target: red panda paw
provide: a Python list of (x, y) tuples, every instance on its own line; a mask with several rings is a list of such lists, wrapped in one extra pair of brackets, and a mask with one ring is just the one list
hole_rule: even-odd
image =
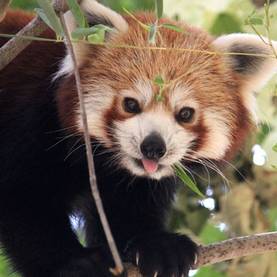
[(146, 277), (167, 277), (171, 276), (178, 277), (187, 277), (195, 261), (197, 252), (197, 247), (195, 243), (186, 236), (163, 232), (153, 232), (133, 239), (128, 245), (126, 251), (127, 259), (139, 268), (141, 274)]

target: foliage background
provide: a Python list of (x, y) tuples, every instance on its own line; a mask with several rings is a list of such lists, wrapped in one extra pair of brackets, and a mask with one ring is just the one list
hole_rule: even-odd
[[(168, 223), (173, 230), (189, 234), (200, 243), (209, 243), (236, 236), (269, 231), (277, 231), (277, 173), (271, 165), (277, 165), (277, 153), (273, 151), (272, 147), (277, 141), (277, 80), (276, 76), (258, 96), (259, 117), (258, 132), (250, 137), (244, 149), (224, 172), (224, 178), (215, 172), (209, 171), (210, 176), (205, 172), (199, 176), (194, 176), (202, 190), (206, 192), (207, 198), (202, 201), (188, 189), (182, 188), (178, 195), (177, 200)], [(258, 9), (253, 3), (263, 1), (239, 0), (196, 0), (192, 1), (186, 0), (164, 0), (166, 14), (177, 19), (181, 19), (205, 29), (214, 35), (236, 32), (253, 32), (250, 26), (244, 24), (246, 18), (255, 9), (258, 15), (263, 16), (263, 8)], [(270, 253), (264, 255), (240, 259), (191, 272), (191, 276), (202, 277), (277, 277), (277, 257), (275, 253)], [(102, 2), (117, 10), (122, 11), (122, 7), (132, 10), (153, 10), (153, 0), (103, 0)], [(272, 36), (277, 41), (277, 3), (272, 3), (271, 8)], [(35, 0), (13, 0), (12, 6), (31, 10), (37, 6)], [(9, 267), (4, 257), (0, 255), (0, 277), (16, 276)], [(263, 35), (265, 31), (263, 26), (256, 26)]]

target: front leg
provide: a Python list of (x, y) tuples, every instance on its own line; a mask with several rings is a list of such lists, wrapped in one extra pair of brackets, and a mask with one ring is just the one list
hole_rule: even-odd
[(160, 277), (168, 277), (172, 276), (177, 277), (183, 277), (188, 276), (189, 271), (194, 263), (196, 258), (197, 250), (196, 244), (189, 238), (187, 236), (171, 233), (164, 231), (151, 231), (140, 235), (130, 241), (126, 249), (127, 256), (128, 260), (138, 267), (143, 276)]
[[(154, 277), (183, 277), (188, 276), (189, 269), (191, 268), (196, 258), (197, 248), (196, 244), (189, 238), (183, 235), (171, 233), (166, 230), (165, 224), (167, 211), (170, 207), (175, 191), (174, 182), (157, 183), (153, 184), (150, 182), (142, 180), (137, 180), (130, 189), (123, 186), (117, 186), (115, 191), (112, 191), (112, 186), (109, 186), (109, 190), (102, 192), (105, 208), (115, 239), (123, 257), (126, 262), (130, 262), (139, 267), (140, 272), (145, 276)], [(93, 232), (93, 228), (87, 228), (88, 238)]]

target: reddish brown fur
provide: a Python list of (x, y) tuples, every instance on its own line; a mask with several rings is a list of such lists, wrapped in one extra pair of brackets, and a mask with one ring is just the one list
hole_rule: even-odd
[[(241, 145), (250, 129), (251, 123), (249, 113), (242, 103), (241, 84), (238, 74), (234, 73), (224, 64), (223, 59), (220, 55), (212, 55), (199, 52), (199, 50), (208, 51), (215, 51), (211, 45), (213, 38), (198, 29), (185, 25), (180, 25), (186, 30), (183, 34), (163, 28), (160, 31), (162, 39), (158, 39), (157, 46), (162, 47), (196, 49), (197, 52), (189, 51), (182, 52), (174, 49), (166, 51), (124, 48), (120, 48), (89, 46), (85, 61), (80, 70), (84, 86), (89, 85), (91, 81), (91, 76), (100, 83), (104, 83), (117, 91), (132, 88), (136, 79), (154, 80), (156, 75), (163, 75), (168, 83), (178, 79), (180, 83), (184, 83), (193, 88), (196, 93), (195, 96), (201, 105), (201, 113), (204, 113), (206, 108), (211, 107), (225, 113), (229, 125), (232, 130), (232, 142), (225, 158), (229, 158)], [(34, 42), (1, 73), (0, 82), (2, 87), (18, 87), (28, 79), (35, 83), (41, 78), (48, 78), (54, 73), (52, 65), (57, 63), (64, 54), (64, 47), (60, 44), (41, 42)], [(70, 127), (75, 124), (75, 109), (78, 102), (73, 78), (72, 76), (61, 83), (58, 98), (60, 117), (66, 127)], [(111, 43), (118, 45), (130, 45), (148, 47), (147, 38), (147, 32), (140, 27), (131, 17), (125, 17), (129, 24), (129, 32), (116, 38)], [(33, 16), (19, 11), (9, 11), (6, 18), (0, 25), (0, 33), (14, 33), (24, 26)], [(201, 135), (199, 149), (205, 145), (204, 130), (209, 126), (203, 126), (202, 121), (192, 129)], [(145, 23), (152, 23), (156, 20), (152, 14), (136, 14), (136, 18)], [(129, 116), (111, 109), (108, 118), (123, 120)], [(53, 37), (53, 33), (49, 31), (42, 35), (46, 37)], [(163, 104), (169, 109), (167, 98)], [(4, 43), (7, 39), (0, 39), (0, 44)], [(19, 78), (14, 78), (15, 71)], [(168, 87), (164, 93), (167, 95)], [(165, 19), (164, 22), (172, 22)]]
[[(116, 91), (133, 88), (135, 79), (154, 80), (157, 75), (163, 75), (167, 82), (173, 82), (173, 85), (166, 89), (164, 94), (168, 96), (168, 91), (174, 87), (174, 80), (178, 79), (180, 83), (186, 84), (194, 89), (195, 93), (195, 97), (201, 105), (201, 111), (203, 114), (208, 107), (216, 109), (225, 115), (231, 129), (232, 137), (231, 145), (226, 155), (225, 159), (229, 159), (241, 145), (250, 129), (251, 121), (249, 113), (242, 103), (241, 87), (242, 83), (238, 74), (234, 73), (224, 62), (222, 56), (218, 55), (212, 55), (205, 53), (200, 53), (199, 50), (208, 51), (216, 51), (211, 45), (213, 38), (201, 30), (185, 25), (181, 25), (185, 31), (184, 34), (173, 31), (163, 28), (160, 31), (162, 39), (158, 39), (157, 44), (158, 47), (174, 48), (168, 51), (125, 48), (91, 47), (87, 54), (86, 62), (81, 69), (81, 73), (84, 78), (84, 86), (88, 85), (91, 81), (90, 76), (97, 76), (97, 80), (110, 86)], [(117, 45), (128, 45), (145, 47), (149, 47), (147, 40), (147, 31), (143, 30), (139, 24), (130, 17), (125, 17), (129, 25), (129, 29), (128, 33), (118, 37), (110, 43)], [(201, 135), (199, 149), (205, 144), (204, 131), (209, 126), (204, 126), (201, 122), (192, 129), (196, 132)], [(155, 22), (155, 17), (151, 14), (142, 13), (135, 16), (142, 22), (147, 24)], [(175, 48), (197, 49), (197, 52), (189, 51), (182, 52), (174, 49)], [(166, 98), (164, 105), (168, 109), (168, 99)], [(117, 113), (117, 118), (122, 119), (122, 113)], [(150, 106), (156, 105), (154, 98)], [(153, 90), (158, 91), (153, 83)], [(112, 118), (115, 118), (114, 109)], [(163, 21), (173, 23), (166, 19)]]
[[(0, 78), (0, 88), (9, 91), (20, 91), (21, 86), (22, 87), (28, 86), (31, 94), (32, 92), (32, 87), (38, 87), (42, 79), (43, 80), (48, 79), (50, 84), (52, 78), (51, 74), (54, 74), (61, 59), (65, 55), (64, 51), (64, 47), (61, 43), (43, 42), (33, 41), (29, 47), (19, 54), (17, 58), (11, 62), (8, 66), (1, 71)], [(0, 23), (0, 33), (7, 34), (15, 34), (21, 29), (33, 18), (32, 14), (21, 11), (8, 11), (4, 21)], [(43, 37), (51, 38), (55, 38), (54, 34), (50, 29), (42, 34)], [(18, 97), (18, 101), (24, 101), (24, 95), (19, 94), (14, 97)], [(0, 37), (0, 46), (2, 46), (8, 39)]]

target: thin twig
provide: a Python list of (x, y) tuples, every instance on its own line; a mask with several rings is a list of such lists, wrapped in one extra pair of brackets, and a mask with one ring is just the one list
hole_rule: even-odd
[(6, 14), (8, 8), (11, 1), (12, 0), (1, 0), (0, 5), (0, 23), (3, 20)]
[[(211, 55), (234, 56), (249, 56), (265, 58), (275, 58), (275, 55), (271, 54), (250, 53), (244, 52), (223, 52), (203, 50), (199, 49), (185, 48), (164, 47), (150, 46), (141, 46), (125, 44), (103, 43), (92, 43), (85, 40), (77, 40), (75, 39), (70, 41), (73, 43), (81, 43), (98, 46), (114, 48), (131, 49), (133, 49), (145, 51), (151, 50), (158, 51), (169, 51), (188, 52)], [(46, 42), (63, 43), (65, 41), (61, 40), (60, 40), (42, 37), (22, 36), (21, 37), (22, 39), (38, 41)], [(0, 37), (12, 38), (17, 36), (18, 35), (0, 33)], [(1, 53), (1, 47), (0, 49), (0, 55)]]
[(87, 158), (89, 174), (89, 179), (93, 197), (95, 202), (102, 225), (108, 242), (109, 247), (111, 251), (116, 267), (111, 270), (114, 275), (118, 275), (122, 273), (124, 269), (117, 247), (113, 238), (113, 236), (106, 216), (104, 210), (97, 184), (93, 157), (91, 143), (88, 126), (87, 117), (84, 100), (80, 77), (77, 62), (72, 43), (70, 39), (70, 35), (67, 28), (65, 21), (64, 15), (61, 11), (60, 17), (65, 36), (65, 40), (68, 51), (72, 59), (74, 66), (74, 71), (76, 83), (76, 86), (78, 94), (81, 112), (82, 122), (84, 130), (84, 137), (85, 141)]
[(277, 51), (274, 46), (273, 43), (271, 36), (271, 30), (270, 13), (270, 0), (267, 0), (266, 4), (265, 5), (266, 24), (265, 24), (267, 36), (268, 38), (268, 44), (272, 50), (273, 53), (276, 58), (277, 58)]
[(28, 40), (24, 39), (25, 36), (30, 37), (37, 37), (40, 35), (48, 28), (46, 24), (37, 16), (30, 22), (11, 39), (3, 46), (0, 49), (0, 70), (1, 70), (5, 67), (19, 55), (25, 48), (31, 44), (32, 40)]
[[(268, 252), (277, 251), (277, 231), (272, 233), (267, 233), (249, 236), (230, 239), (222, 242), (209, 245), (205, 246), (199, 246), (199, 252), (197, 262), (193, 269), (196, 269), (205, 266), (210, 265), (237, 258), (265, 253)], [(141, 277), (141, 275), (138, 271), (137, 268), (129, 264), (127, 267), (129, 277)]]

